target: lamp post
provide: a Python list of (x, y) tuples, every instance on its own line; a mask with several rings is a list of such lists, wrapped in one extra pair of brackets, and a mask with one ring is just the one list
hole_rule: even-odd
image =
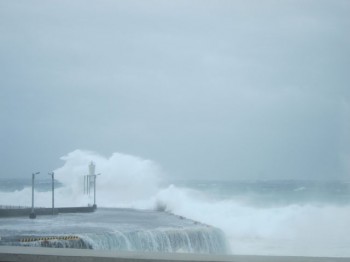
[(51, 172), (47, 174), (50, 175), (52, 178), (52, 215), (54, 215), (54, 172)]
[(35, 175), (39, 174), (41, 172), (35, 172), (37, 173), (32, 173), (32, 207), (31, 212), (29, 216), (29, 218), (34, 219), (36, 218), (36, 215), (34, 211), (34, 183)]

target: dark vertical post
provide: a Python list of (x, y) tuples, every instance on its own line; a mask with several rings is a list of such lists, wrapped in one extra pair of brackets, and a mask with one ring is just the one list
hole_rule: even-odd
[(36, 215), (34, 211), (34, 183), (35, 175), (41, 173), (39, 172), (35, 172), (37, 173), (32, 173), (32, 207), (31, 212), (29, 216), (29, 218), (34, 219), (36, 218)]
[(52, 215), (54, 215), (54, 172), (52, 172), (48, 174), (51, 175), (52, 179)]
[(94, 175), (94, 205), (93, 205), (96, 209), (96, 175)]
[(102, 175), (100, 174), (95, 174), (93, 175), (94, 179), (94, 203), (93, 206), (95, 210), (97, 208), (96, 201), (96, 180), (97, 176)]
[(90, 195), (90, 177), (91, 176), (87, 175), (87, 194)]
[(54, 215), (54, 172), (52, 172), (52, 215)]
[(34, 183), (35, 175), (33, 172), (32, 177), (32, 207), (31, 211), (30, 218), (35, 218), (34, 207)]

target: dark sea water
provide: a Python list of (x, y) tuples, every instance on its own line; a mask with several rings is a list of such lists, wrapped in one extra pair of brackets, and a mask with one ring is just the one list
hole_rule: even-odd
[(247, 204), (259, 206), (281, 206), (297, 204), (322, 204), (345, 205), (350, 205), (350, 182), (346, 181), (338, 181), (334, 180), (326, 181), (302, 180), (267, 180), (245, 181), (204, 181), (193, 180), (189, 181), (182, 181), (176, 182), (177, 185), (194, 189), (205, 193), (216, 199), (227, 199), (234, 198), (246, 202)]

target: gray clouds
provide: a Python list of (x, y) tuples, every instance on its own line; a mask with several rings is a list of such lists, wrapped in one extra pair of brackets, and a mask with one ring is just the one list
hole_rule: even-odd
[(1, 104), (0, 119), (3, 125), (1, 135), (2, 174), (19, 175), (37, 168), (52, 169), (57, 168), (59, 157), (77, 148), (95, 150), (105, 155), (117, 151), (138, 155), (159, 162), (170, 175), (176, 177), (243, 178), (346, 178), (350, 174), (346, 164), (349, 160), (349, 62), (349, 1), (218, 1), (60, 1), (55, 3), (44, 1), (1, 1), (0, 6), (0, 84)]

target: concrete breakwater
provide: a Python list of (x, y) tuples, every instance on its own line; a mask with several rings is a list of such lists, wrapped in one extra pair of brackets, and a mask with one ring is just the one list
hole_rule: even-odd
[(93, 247), (87, 243), (79, 237), (75, 235), (71, 235), (45, 236), (35, 236), (32, 235), (28, 236), (6, 236), (0, 238), (0, 246), (13, 246), (36, 247), (60, 248), (91, 249)]
[(39, 216), (34, 220), (20, 217), (16, 218), (0, 218), (0, 246), (52, 247), (73, 249), (78, 248), (83, 249), (152, 252), (163, 252), (174, 253), (181, 252), (191, 253), (224, 254), (229, 252), (228, 244), (223, 232), (219, 229), (168, 213), (150, 210), (118, 209), (98, 208), (96, 212), (75, 214), (69, 213), (56, 216)]
[[(96, 211), (96, 207), (92, 206), (87, 206), (85, 207), (68, 207), (54, 208), (54, 210), (51, 208), (36, 208), (35, 211), (36, 215), (49, 215), (63, 213), (88, 213)], [(5, 217), (16, 217), (29, 216), (31, 212), (31, 208), (27, 207), (20, 207), (18, 208), (0, 208), (0, 218)]]

